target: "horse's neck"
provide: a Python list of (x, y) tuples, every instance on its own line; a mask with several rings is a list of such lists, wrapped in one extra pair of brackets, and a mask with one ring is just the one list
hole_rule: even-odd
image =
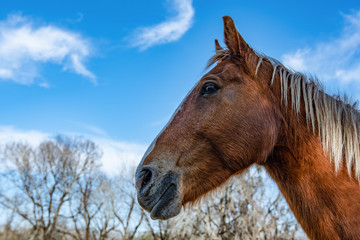
[(280, 189), (302, 227), (311, 239), (360, 239), (360, 188), (357, 181), (349, 177), (346, 168), (343, 167), (340, 171), (336, 173), (333, 165), (324, 154), (319, 139), (303, 124), (298, 122), (301, 125), (292, 127), (290, 123), (287, 130), (291, 135), (284, 136), (283, 144), (276, 145), (270, 157), (266, 161), (265, 166), (270, 175), (277, 183)]

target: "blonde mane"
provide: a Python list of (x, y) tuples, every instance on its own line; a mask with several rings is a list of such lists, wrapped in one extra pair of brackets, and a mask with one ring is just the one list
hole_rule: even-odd
[[(339, 170), (344, 158), (346, 159), (346, 166), (350, 176), (353, 168), (357, 179), (360, 180), (360, 143), (359, 139), (360, 133), (360, 114), (355, 103), (352, 104), (346, 97), (335, 96), (331, 96), (325, 93), (321, 85), (316, 78), (308, 76), (302, 73), (292, 71), (282, 65), (279, 61), (255, 52), (259, 58), (255, 73), (256, 76), (263, 61), (267, 60), (273, 65), (273, 71), (270, 86), (274, 83), (277, 73), (279, 76), (281, 91), (281, 99), (283, 104), (287, 107), (291, 104), (291, 109), (296, 113), (300, 112), (301, 100), (304, 103), (306, 115), (306, 121), (309, 127), (311, 127), (314, 133), (318, 135), (322, 143), (324, 151), (330, 153), (330, 159), (334, 163), (336, 172)], [(213, 57), (209, 60), (208, 67), (231, 56), (227, 49), (219, 49)]]

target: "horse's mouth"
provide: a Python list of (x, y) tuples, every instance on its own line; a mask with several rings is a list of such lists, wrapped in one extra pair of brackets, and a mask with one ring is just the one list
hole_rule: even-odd
[(179, 204), (179, 193), (178, 193), (176, 185), (172, 184), (165, 190), (165, 191), (159, 199), (158, 201), (152, 209), (151, 212), (151, 218), (154, 219), (164, 219), (164, 220), (177, 215), (180, 212), (181, 208), (181, 204)]
[(150, 213), (151, 219), (160, 219), (165, 220), (178, 215), (181, 210), (181, 205), (180, 194), (178, 189), (177, 178), (171, 174), (167, 174), (158, 184), (154, 184), (145, 195), (138, 192), (138, 201), (141, 206)]

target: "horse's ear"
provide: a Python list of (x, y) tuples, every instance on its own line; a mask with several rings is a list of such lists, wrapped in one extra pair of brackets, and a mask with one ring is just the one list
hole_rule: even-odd
[(223, 16), (224, 26), (224, 30), (225, 42), (230, 52), (236, 55), (244, 55), (250, 51), (253, 51), (238, 32), (233, 21), (231, 17), (227, 16)]
[(231, 17), (227, 16), (225, 16), (223, 17), (224, 25), (224, 29), (225, 43), (227, 46), (230, 52), (237, 55), (238, 54), (240, 53), (239, 49), (240, 43), (239, 35), (237, 30)]
[(220, 46), (220, 45), (217, 39), (215, 39), (215, 47), (216, 51), (220, 51), (224, 49)]
[(258, 56), (253, 49), (249, 46), (238, 32), (233, 21), (231, 17), (227, 16), (223, 16), (224, 25), (224, 29), (225, 43), (227, 46), (231, 54), (242, 56), (244, 60), (245, 58), (245, 62), (249, 70), (252, 74), (256, 75), (257, 69), (258, 60), (259, 60)]

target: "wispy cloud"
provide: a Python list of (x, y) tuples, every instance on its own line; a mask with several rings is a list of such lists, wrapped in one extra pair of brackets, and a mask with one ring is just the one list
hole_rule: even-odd
[[(142, 156), (146, 150), (147, 146), (143, 144), (133, 143), (123, 141), (119, 141), (103, 136), (103, 137), (88, 135), (83, 135), (85, 138), (90, 140), (97, 144), (103, 152), (103, 156), (101, 160), (102, 166), (102, 170), (109, 175), (120, 174), (118, 173), (127, 174), (132, 174), (135, 168), (140, 161)], [(0, 126), (0, 146), (12, 142), (21, 142), (29, 144), (34, 147), (37, 147), (41, 142), (51, 138), (55, 135), (37, 130), (24, 130), (16, 128), (12, 126)], [(67, 132), (66, 136), (78, 136), (80, 135), (77, 133), (72, 134)]]
[(90, 132), (90, 134), (98, 136), (107, 136), (107, 133), (102, 129), (96, 126), (88, 124), (83, 122), (74, 121), (68, 120), (70, 121), (65, 121), (73, 125), (76, 125), (77, 129), (78, 128), (80, 127), (81, 129), (87, 131), (85, 132)]
[(317, 43), (314, 47), (308, 47), (297, 50), (293, 52), (284, 54), (282, 57), (284, 64), (298, 71), (303, 71), (309, 73), (315, 73), (323, 82), (339, 86), (352, 83), (360, 83), (360, 11), (358, 11), (348, 15), (343, 14), (344, 19), (345, 21), (344, 28), (339, 37), (326, 41)]
[[(10, 80), (20, 84), (30, 85), (34, 83), (36, 78), (42, 78), (38, 70), (40, 64), (49, 62), (64, 66), (62, 70), (70, 70), (78, 74), (85, 76), (95, 83), (97, 77), (85, 67), (84, 62), (90, 55), (92, 50), (90, 43), (79, 34), (50, 25), (35, 26), (34, 22), (29, 18), (18, 15), (11, 15), (5, 20), (0, 22), (0, 80)], [(39, 86), (45, 86), (42, 82)]]
[(132, 37), (129, 37), (129, 42), (130, 40), (133, 47), (138, 47), (142, 50), (145, 50), (151, 46), (163, 44), (175, 41), (182, 37), (188, 30), (192, 25), (194, 14), (194, 10), (192, 4), (192, 0), (171, 0), (171, 8), (173, 8), (177, 14), (177, 15), (171, 18), (166, 21), (154, 26), (150, 27), (144, 27), (136, 29)]

